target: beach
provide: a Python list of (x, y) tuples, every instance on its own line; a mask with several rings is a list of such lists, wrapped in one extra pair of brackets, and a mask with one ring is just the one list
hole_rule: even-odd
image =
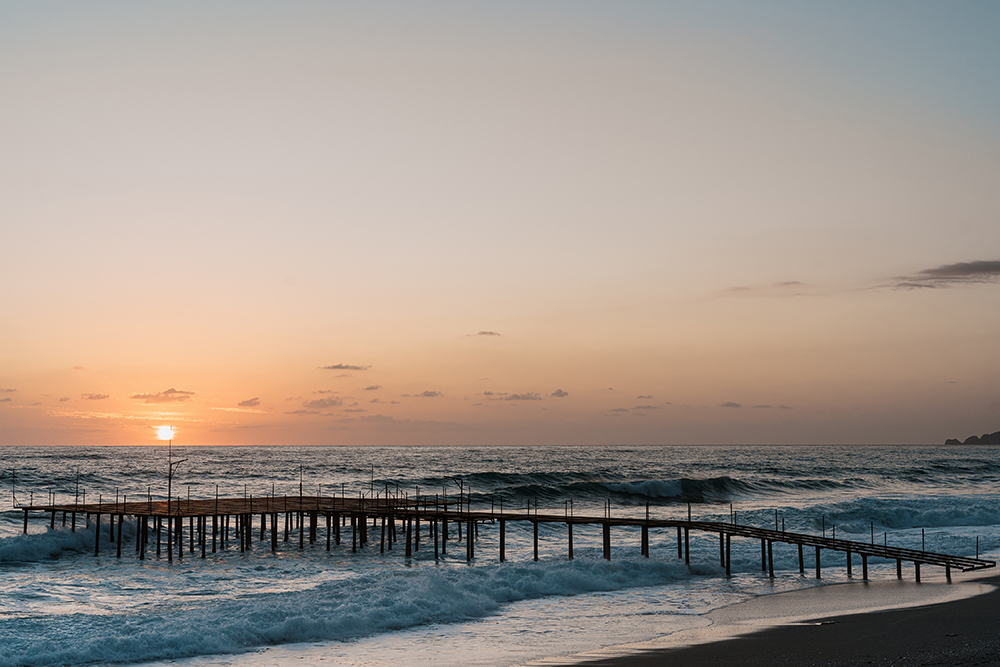
[[(744, 666), (821, 665), (825, 666), (886, 665), (914, 665), (987, 666), (1000, 665), (1000, 587), (1000, 575), (984, 576), (979, 572), (979, 578), (970, 578), (957, 586), (978, 588), (980, 592), (967, 597), (912, 607), (817, 617), (752, 631), (753, 623), (768, 624), (788, 601), (795, 607), (796, 598), (826, 594), (839, 587), (840, 598), (857, 593), (850, 590), (864, 584), (851, 584), (764, 597), (753, 600), (746, 606), (757, 607), (744, 614), (738, 605), (711, 613), (721, 622), (716, 634), (723, 635), (742, 626), (748, 633), (710, 642), (712, 631), (703, 631), (688, 637), (693, 642), (708, 642), (664, 648), (644, 648), (630, 654), (568, 663), (545, 662), (550, 665), (563, 664), (585, 665), (589, 667), (653, 667), (663, 665), (681, 665), (693, 667), (716, 665)], [(875, 586), (873, 591), (877, 596), (886, 590), (885, 586)], [(683, 637), (673, 637), (671, 643), (683, 642)]]

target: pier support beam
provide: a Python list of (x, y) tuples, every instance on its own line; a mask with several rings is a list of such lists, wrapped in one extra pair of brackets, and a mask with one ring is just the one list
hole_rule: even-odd
[(648, 526), (644, 524), (641, 528), (641, 534), (640, 545), (641, 555), (647, 558), (649, 557), (649, 535)]
[(916, 583), (921, 583), (921, 576), (920, 567), (921, 563), (918, 561), (914, 561), (915, 575), (915, 579)]
[(94, 556), (96, 557), (99, 555), (100, 538), (101, 526), (101, 514), (97, 512), (96, 517), (96, 528), (95, 551)]
[(896, 561), (897, 579), (902, 579), (902, 560), (899, 558), (897, 558)]
[(603, 553), (604, 559), (610, 561), (611, 559), (611, 553), (610, 524), (608, 521), (603, 524)]
[(815, 549), (815, 557), (816, 575), (816, 579), (821, 579), (821, 562), (820, 547), (816, 546)]
[(536, 563), (539, 559), (538, 532), (538, 521), (533, 521), (533, 558)]
[[(466, 537), (467, 539), (467, 561), (471, 561), (474, 557), (474, 534), (476, 529), (476, 525), (474, 521), (470, 519), (467, 523)], [(536, 532), (537, 530), (537, 523), (536, 525)], [(536, 543), (537, 545), (537, 538)], [(537, 554), (536, 559), (537, 561)]]
[(852, 567), (852, 554), (850, 550), (846, 550), (846, 570), (848, 578), (853, 578)]
[(406, 519), (406, 532), (405, 555), (406, 558), (412, 558), (412, 520), (409, 516)]
[(574, 560), (573, 545), (573, 523), (567, 523), (567, 527), (568, 531), (567, 533), (568, 539), (568, 560)]
[(682, 526), (677, 526), (677, 555), (678, 559), (683, 558)]
[[(506, 521), (503, 519), (499, 519), (499, 562), (505, 562), (505, 543)], [(436, 539), (435, 541), (435, 552), (436, 550)]]
[(690, 565), (690, 537), (689, 528), (685, 526), (684, 531), (684, 560), (686, 565)]
[(768, 570), (769, 578), (773, 579), (774, 577), (773, 543), (773, 540), (767, 540), (767, 550)]
[(767, 565), (766, 540), (762, 538), (760, 543), (761, 551), (761, 571), (766, 573), (767, 569)]
[(798, 556), (799, 570), (800, 574), (804, 574), (804, 561), (803, 546), (801, 543), (797, 545), (798, 547)]
[(728, 533), (725, 536), (725, 560), (726, 576), (731, 578), (731, 544), (730, 546), (731, 537)]
[(867, 554), (862, 554), (862, 579), (867, 582), (869, 580), (868, 573), (868, 558)]

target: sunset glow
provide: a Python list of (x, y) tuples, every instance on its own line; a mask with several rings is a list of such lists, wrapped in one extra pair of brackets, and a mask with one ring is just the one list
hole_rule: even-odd
[(170, 426), (160, 426), (157, 430), (157, 435), (159, 440), (166, 441), (172, 440), (174, 437), (174, 429)]
[(0, 247), (0, 444), (139, 444), (161, 420), (184, 429), (185, 444), (284, 444), (919, 443), (1000, 429), (1000, 84), (994, 10), (973, 3), (965, 13), (929, 4), (896, 13), (879, 4), (854, 13), (836, 3), (775, 7), (723, 2), (726, 11), (669, 3), (451, 5), (439, 13), (414, 5), (256, 4), (237, 22), (223, 4), (146, 7), (122, 2), (50, 12), (31, 3), (1, 11), (0, 122), (3, 240)]

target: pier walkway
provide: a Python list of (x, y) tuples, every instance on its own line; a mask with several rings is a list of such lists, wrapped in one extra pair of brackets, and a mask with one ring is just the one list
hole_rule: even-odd
[(611, 528), (640, 527), (640, 555), (649, 557), (649, 530), (676, 530), (677, 557), (691, 563), (690, 535), (692, 531), (719, 535), (719, 564), (731, 575), (731, 540), (735, 537), (760, 541), (762, 571), (774, 576), (773, 544), (797, 545), (799, 573), (806, 573), (805, 549), (810, 549), (816, 577), (821, 578), (823, 551), (843, 553), (847, 573), (851, 577), (855, 556), (861, 557), (862, 579), (868, 581), (868, 558), (896, 561), (897, 577), (903, 578), (903, 562), (913, 563), (915, 581), (920, 581), (921, 564), (943, 567), (950, 582), (952, 569), (967, 571), (996, 567), (996, 561), (889, 546), (885, 543), (863, 542), (743, 525), (733, 522), (703, 521), (688, 519), (650, 519), (647, 505), (645, 518), (612, 517), (609, 509), (600, 517), (530, 511), (473, 510), (464, 499), (439, 500), (437, 496), (412, 498), (384, 497), (305, 496), (301, 495), (202, 499), (152, 500), (110, 503), (31, 505), (18, 507), (24, 512), (24, 530), (27, 534), (30, 513), (48, 513), (50, 528), (55, 528), (58, 519), (75, 531), (79, 514), (89, 525), (108, 520), (109, 532), (95, 531), (95, 557), (101, 553), (103, 533), (109, 535), (106, 545), (122, 556), (122, 526), (128, 516), (136, 523), (135, 550), (141, 560), (154, 549), (157, 556), (184, 558), (185, 546), (191, 554), (235, 548), (251, 550), (255, 534), (275, 552), (279, 541), (287, 543), (294, 532), (301, 547), (318, 542), (320, 518), (324, 518), (326, 550), (342, 542), (342, 533), (349, 529), (352, 551), (368, 547), (376, 534), (380, 551), (392, 550), (394, 544), (402, 541), (406, 558), (421, 548), (422, 532), (436, 559), (447, 552), (451, 523), (461, 545), (464, 526), (466, 559), (473, 560), (480, 525), (498, 525), (498, 559), (506, 560), (506, 523), (525, 522), (533, 525), (534, 560), (539, 558), (538, 527), (542, 524), (562, 524), (567, 530), (567, 557), (573, 559), (573, 527), (584, 525), (603, 527), (603, 556), (610, 561), (612, 551)]

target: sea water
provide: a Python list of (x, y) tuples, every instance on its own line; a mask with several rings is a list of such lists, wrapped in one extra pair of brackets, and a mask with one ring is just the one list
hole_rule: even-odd
[[(638, 528), (612, 528), (612, 560), (603, 560), (600, 526), (574, 527), (574, 560), (568, 560), (565, 524), (540, 525), (540, 561), (533, 561), (531, 525), (508, 521), (505, 563), (498, 563), (498, 524), (480, 525), (475, 559), (467, 564), (464, 543), (450, 541), (448, 553), (435, 562), (428, 534), (410, 560), (403, 557), (402, 543), (381, 554), (377, 531), (368, 546), (352, 554), (349, 541), (326, 552), (323, 521), (317, 542), (300, 550), (296, 532), (272, 554), (269, 542), (256, 542), (247, 554), (231, 547), (201, 559), (199, 550), (171, 563), (148, 552), (144, 562), (136, 558), (134, 525), (127, 522), (121, 560), (105, 535), (101, 555), (94, 557), (95, 528), (78, 515), (76, 530), (37, 512), (22, 535), (23, 513), (12, 503), (63, 503), (166, 498), (168, 454), (165, 447), (0, 447), (0, 465), (8, 488), (0, 519), (0, 666), (162, 663), (202, 665), (328, 664), (505, 666), (647, 640), (699, 627), (709, 611), (766, 594), (848, 580), (843, 553), (824, 552), (823, 579), (818, 583), (808, 558), (806, 576), (799, 575), (797, 547), (774, 544), (775, 579), (761, 572), (759, 541), (733, 539), (731, 579), (719, 565), (718, 537), (692, 533), (690, 566), (678, 559), (675, 530), (650, 530), (650, 558), (641, 557)], [(473, 509), (535, 510), (544, 513), (629, 517), (692, 518), (768, 527), (957, 554), (995, 558), (1000, 551), (1000, 452), (994, 447), (392, 447), (273, 447), (174, 447), (174, 496), (198, 498), (221, 496), (405, 494), (452, 499), (466, 493)], [(870, 561), (872, 579), (895, 579), (895, 562)], [(923, 580), (944, 577), (925, 565)]]

